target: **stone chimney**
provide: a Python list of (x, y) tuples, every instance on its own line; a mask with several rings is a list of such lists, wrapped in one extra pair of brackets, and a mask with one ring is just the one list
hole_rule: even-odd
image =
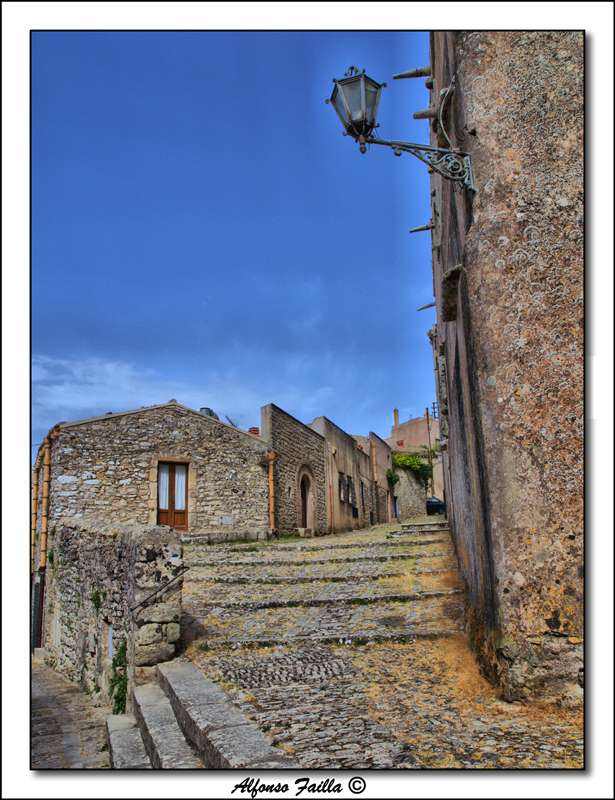
[(399, 412), (397, 408), (395, 408), (393, 414), (394, 412), (394, 426), (395, 428), (399, 427)]

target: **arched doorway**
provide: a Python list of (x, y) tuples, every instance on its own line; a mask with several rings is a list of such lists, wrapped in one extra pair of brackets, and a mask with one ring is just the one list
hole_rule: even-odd
[(296, 511), (297, 528), (315, 530), (316, 487), (312, 470), (309, 465), (304, 463), (297, 472), (296, 495), (297, 500)]
[(309, 513), (310, 487), (310, 480), (306, 473), (301, 477), (301, 523), (300, 527), (305, 528), (311, 527), (308, 525)]

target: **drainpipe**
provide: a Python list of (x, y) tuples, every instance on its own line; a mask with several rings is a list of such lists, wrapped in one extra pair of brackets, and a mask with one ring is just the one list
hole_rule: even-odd
[(334, 515), (333, 493), (332, 476), (332, 451), (331, 444), (327, 444), (328, 451), (329, 473), (329, 483), (330, 503), (331, 525), (331, 534), (335, 534)]
[(273, 465), (275, 454), (273, 453), (268, 453), (269, 463), (269, 521), (271, 530), (275, 529), (274, 500), (274, 488)]
[(43, 487), (42, 510), (41, 545), (40, 568), (43, 571), (46, 567), (46, 559), (49, 507), (50, 466), (51, 441), (49, 437), (45, 437), (43, 444), (44, 445), (43, 458)]

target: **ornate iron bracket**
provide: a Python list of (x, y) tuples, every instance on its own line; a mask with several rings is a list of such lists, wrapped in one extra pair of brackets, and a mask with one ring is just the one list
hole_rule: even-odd
[(431, 169), (446, 179), (460, 183), (472, 191), (476, 191), (474, 185), (470, 154), (460, 152), (456, 150), (451, 150), (413, 143), (383, 140), (370, 137), (363, 141), (359, 139), (362, 153), (364, 144), (374, 144), (390, 146), (396, 156), (401, 156), (402, 152), (410, 153), (422, 161)]

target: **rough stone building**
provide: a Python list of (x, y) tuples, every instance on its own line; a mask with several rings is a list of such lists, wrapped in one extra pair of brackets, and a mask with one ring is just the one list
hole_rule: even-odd
[(268, 442), (273, 456), (273, 492), (274, 518), (272, 527), (281, 532), (308, 531), (317, 535), (352, 530), (391, 520), (391, 499), (386, 473), (391, 465), (391, 451), (388, 445), (373, 433), (366, 437), (350, 436), (325, 417), (319, 417), (309, 425), (305, 425), (273, 404), (261, 408), (261, 437)]
[(261, 408), (261, 431), (263, 438), (268, 441), (273, 455), (273, 477), (274, 519), (271, 527), (283, 532), (290, 532), (298, 529), (324, 534), (327, 530), (327, 507), (328, 497), (325, 478), (325, 445), (323, 437), (273, 404)]
[(166, 524), (180, 531), (210, 530), (231, 532), (264, 531), (269, 527), (267, 468), (261, 465), (269, 452), (268, 444), (261, 438), (172, 401), (166, 404), (56, 425), (42, 445), (34, 469), (37, 502), (34, 506), (36, 535), (47, 532), (60, 517), (85, 517), (146, 525)]
[[(421, 454), (421, 450), (428, 448), (439, 451), (440, 443), (440, 423), (430, 414), (400, 423), (398, 409), (394, 409), (394, 424), (391, 429), (391, 436), (385, 440), (390, 446), (393, 453), (414, 453)], [(428, 491), (428, 496), (434, 496), (441, 499), (445, 496), (442, 472), (442, 461), (440, 456), (432, 456), (431, 461), (433, 469), (433, 474)], [(408, 516), (405, 509), (412, 508), (414, 513), (425, 513), (424, 502), (420, 512), (414, 496), (415, 492), (411, 481), (407, 485), (404, 493), (405, 501), (397, 510), (398, 516), (403, 517)], [(401, 503), (401, 497), (397, 491), (398, 498)]]
[(361, 444), (322, 416), (308, 427), (272, 404), (261, 409), (262, 437), (255, 428), (248, 432), (172, 401), (165, 404), (55, 425), (38, 452), (33, 472), (31, 542), (31, 567), (34, 605), (33, 646), (40, 646), (44, 627), (47, 554), (57, 527), (63, 532), (83, 523), (86, 533), (99, 525), (163, 526), (179, 531), (184, 542), (193, 539), (212, 542), (264, 539), (276, 532), (316, 535), (356, 529), (391, 519), (386, 469), (390, 467), (390, 448), (373, 434)]
[(325, 482), (328, 489), (327, 529), (331, 532), (349, 530), (365, 527), (375, 522), (375, 501), (373, 485), (373, 466), (369, 451), (359, 450), (356, 439), (343, 431), (325, 417), (319, 417), (311, 423), (310, 428), (318, 432), (325, 439)]
[(415, 471), (396, 464), (394, 470), (400, 480), (393, 486), (394, 504), (394, 511), (398, 519), (407, 519), (412, 517), (425, 515), (426, 511), (426, 496), (430, 496), (430, 492), (426, 495), (425, 485), (417, 478)]
[(452, 529), (468, 590), (470, 631), (482, 665), (510, 699), (532, 697), (575, 705), (583, 694), (583, 101), (584, 41), (581, 31), (465, 32), (440, 31), (431, 34), (430, 106), (438, 111), (431, 124), (431, 144), (471, 152), (475, 193), (432, 173), (432, 245), (437, 324), (430, 334), (434, 349), (446, 491)]

